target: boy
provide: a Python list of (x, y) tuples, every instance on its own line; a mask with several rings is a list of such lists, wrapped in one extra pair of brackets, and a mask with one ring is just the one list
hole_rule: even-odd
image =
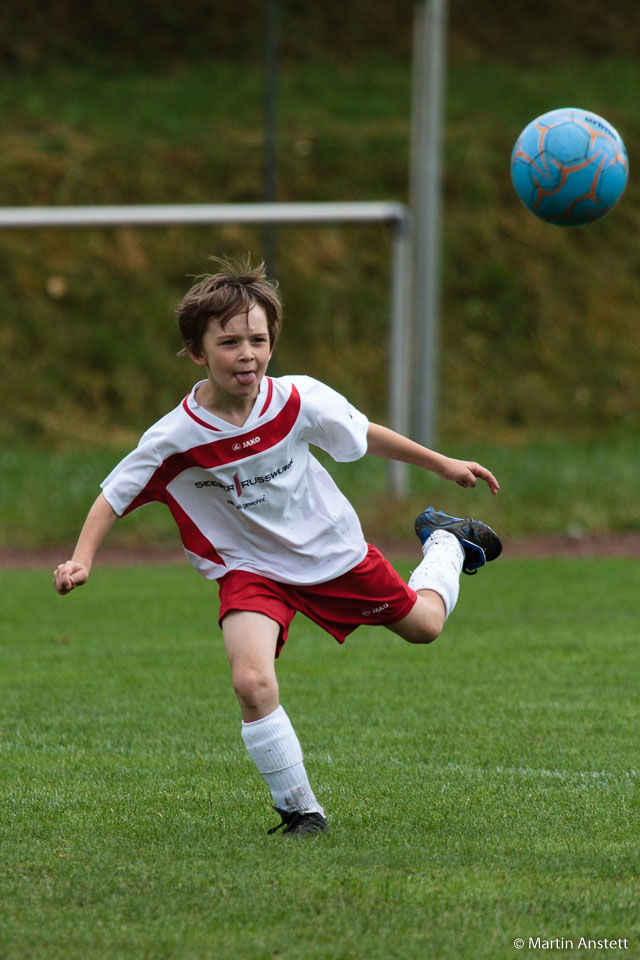
[(188, 559), (206, 578), (219, 580), (220, 624), (242, 716), (242, 735), (246, 748), (271, 791), (276, 811), (286, 834), (300, 836), (325, 831), (327, 821), (307, 779), (299, 742), (279, 699), (275, 667), (295, 612), (301, 611), (341, 642), (360, 624), (383, 624), (412, 644), (436, 640), (457, 599), (460, 572), (472, 573), (501, 552), (499, 537), (483, 523), (449, 517), (430, 508), (418, 517), (414, 528), (423, 545), (423, 559), (406, 584), (379, 552), (365, 542), (355, 511), (308, 449), (314, 443), (338, 461), (356, 460), (366, 453), (416, 464), (464, 487), (474, 487), (480, 477), (496, 495), (500, 487), (491, 472), (479, 464), (447, 458), (368, 420), (333, 389), (307, 376), (267, 377), (266, 371), (283, 319), (276, 286), (267, 280), (262, 265), (254, 269), (220, 261), (221, 272), (202, 278), (186, 295), (176, 311), (186, 354), (206, 373), (180, 405), (145, 432), (138, 446), (108, 475), (83, 527), (72, 558), (54, 570), (54, 588), (63, 595), (86, 582), (98, 546), (117, 518), (152, 500), (166, 503), (176, 520)]

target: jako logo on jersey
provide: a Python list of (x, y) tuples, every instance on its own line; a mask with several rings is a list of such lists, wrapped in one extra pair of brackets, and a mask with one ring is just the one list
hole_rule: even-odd
[(246, 440), (241, 443), (234, 443), (232, 446), (232, 451), (237, 452), (247, 448), (251, 447), (260, 442), (260, 436), (256, 436)]
[(362, 610), (361, 614), (366, 617), (373, 616), (384, 612), (389, 607), (389, 603), (384, 603), (377, 607), (367, 610)]

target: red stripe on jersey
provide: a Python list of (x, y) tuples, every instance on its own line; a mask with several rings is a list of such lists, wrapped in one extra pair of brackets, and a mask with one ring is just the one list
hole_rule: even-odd
[(122, 517), (144, 505), (153, 502), (161, 502), (166, 503), (166, 485), (164, 482), (162, 474), (162, 467), (159, 467), (154, 473), (146, 485), (123, 512)]
[(296, 386), (292, 385), (290, 395), (282, 409), (272, 420), (263, 425), (257, 424), (250, 430), (231, 438), (221, 438), (169, 456), (154, 473), (144, 488), (123, 513), (128, 513), (140, 506), (153, 501), (167, 502), (166, 487), (185, 470), (195, 467), (209, 469), (221, 466), (244, 459), (257, 453), (262, 453), (279, 443), (288, 435), (296, 421), (300, 408), (300, 396)]
[(271, 378), (267, 377), (267, 396), (264, 404), (259, 414), (261, 417), (266, 412), (271, 402), (273, 391), (273, 382)]
[(190, 552), (202, 558), (223, 566), (227, 565), (208, 539), (184, 510), (173, 496), (165, 491), (166, 501), (179, 529), (182, 542), (185, 548)]
[(188, 400), (190, 395), (186, 396), (181, 404), (183, 408), (188, 415), (200, 425), (212, 430), (220, 432), (219, 428), (215, 427), (197, 416), (190, 408), (188, 404)]
[(165, 486), (186, 469), (196, 466), (208, 469), (238, 461), (269, 449), (283, 440), (291, 430), (298, 416), (300, 405), (300, 395), (293, 384), (290, 395), (281, 411), (269, 422), (263, 425), (257, 424), (247, 431), (234, 437), (225, 437), (170, 456), (162, 465)]

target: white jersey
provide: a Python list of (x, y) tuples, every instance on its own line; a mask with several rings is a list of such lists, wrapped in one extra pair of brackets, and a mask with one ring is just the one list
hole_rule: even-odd
[(176, 521), (188, 560), (208, 579), (216, 579), (235, 569), (251, 571), (284, 583), (309, 584), (324, 582), (345, 573), (364, 559), (367, 548), (356, 513), (321, 464), (311, 455), (308, 444), (314, 444), (339, 461), (354, 461), (366, 453), (368, 420), (342, 396), (319, 381), (306, 376), (264, 377), (254, 407), (242, 427), (236, 427), (199, 406), (195, 398), (198, 383), (180, 405), (161, 419), (143, 435), (137, 448), (120, 462), (102, 484), (103, 495), (119, 517), (153, 500), (166, 503)]

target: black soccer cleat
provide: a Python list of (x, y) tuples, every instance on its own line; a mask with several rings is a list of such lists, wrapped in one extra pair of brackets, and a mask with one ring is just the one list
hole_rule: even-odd
[(318, 812), (303, 813), (299, 811), (287, 811), (274, 806), (273, 809), (281, 816), (281, 823), (274, 827), (268, 830), (268, 834), (273, 834), (284, 826), (283, 834), (288, 834), (298, 836), (307, 836), (327, 831), (327, 823), (325, 817)]
[(464, 553), (463, 572), (470, 575), (475, 574), (479, 568), (498, 557), (502, 550), (502, 543), (494, 531), (481, 521), (451, 517), (440, 511), (436, 511), (433, 507), (429, 507), (415, 519), (415, 532), (423, 545), (435, 530), (445, 530), (453, 534), (461, 543)]

